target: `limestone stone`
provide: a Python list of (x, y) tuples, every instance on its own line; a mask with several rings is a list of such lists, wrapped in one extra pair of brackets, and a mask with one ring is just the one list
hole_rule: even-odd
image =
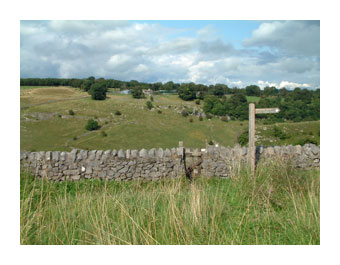
[(136, 158), (140, 155), (139, 154), (138, 150), (134, 149), (135, 150), (131, 150), (131, 158)]
[(115, 148), (112, 152), (112, 156), (115, 157), (119, 154), (118, 153), (116, 149)]
[(103, 150), (98, 150), (96, 153), (96, 160), (100, 160), (104, 152)]
[(128, 149), (126, 151), (126, 159), (130, 159), (131, 157), (131, 151), (132, 150)]
[(142, 149), (139, 153), (139, 156), (143, 158), (147, 158), (148, 157), (148, 153), (146, 149)]
[(171, 156), (171, 151), (167, 148), (166, 147), (164, 154), (164, 156), (170, 158)]
[(66, 152), (61, 152), (60, 155), (60, 161), (65, 161), (66, 159)]
[(148, 155), (150, 158), (155, 158), (156, 156), (156, 152), (155, 148), (153, 148), (149, 150)]
[(50, 153), (49, 151), (45, 153), (45, 157), (46, 161), (50, 161), (51, 159), (51, 151)]
[(164, 152), (162, 148), (159, 148), (157, 152), (157, 158), (160, 160), (163, 158)]
[(98, 151), (94, 150), (91, 150), (89, 153), (89, 160), (94, 161), (96, 157), (96, 152)]
[(127, 156), (125, 156), (125, 151), (122, 149), (121, 148), (118, 152), (118, 157), (119, 159), (123, 159)]

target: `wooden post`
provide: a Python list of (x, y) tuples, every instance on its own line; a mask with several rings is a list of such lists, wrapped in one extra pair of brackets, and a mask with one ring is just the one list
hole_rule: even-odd
[(251, 171), (251, 175), (254, 176), (255, 174), (255, 161), (256, 157), (255, 140), (255, 105), (254, 103), (250, 103), (249, 106), (249, 150), (248, 148), (249, 154), (248, 153)]
[(279, 108), (269, 108), (255, 109), (255, 104), (250, 102), (249, 107), (249, 157), (249, 161), (251, 169), (251, 175), (254, 176), (255, 174), (256, 150), (255, 143), (255, 114), (275, 114), (281, 111), (280, 110)]

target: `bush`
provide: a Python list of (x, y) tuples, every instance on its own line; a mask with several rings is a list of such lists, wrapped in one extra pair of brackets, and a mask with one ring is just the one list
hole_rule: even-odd
[(115, 115), (121, 115), (121, 112), (117, 110), (115, 113)]
[(131, 93), (132, 97), (138, 99), (145, 98), (145, 96), (143, 92), (142, 88), (138, 87), (133, 87), (135, 88), (131, 89)]
[(105, 82), (98, 82), (93, 84), (88, 92), (90, 94), (92, 99), (97, 100), (105, 100), (106, 98), (107, 89), (106, 86)]
[(158, 110), (157, 113), (160, 114), (163, 112), (160, 110)]
[(88, 121), (85, 127), (86, 130), (90, 131), (99, 129), (101, 127), (98, 124), (98, 122), (92, 119), (88, 120)]
[(151, 94), (150, 99), (150, 101), (153, 102), (154, 100), (153, 96)]
[(199, 116), (199, 121), (203, 121), (203, 117), (201, 116)]
[(152, 102), (151, 101), (147, 101), (146, 104), (146, 106), (150, 111), (153, 107)]
[(237, 140), (240, 145), (242, 146), (246, 146), (248, 144), (249, 138), (249, 131), (247, 130), (245, 131), (239, 135)]
[(101, 135), (104, 137), (108, 136), (106, 135), (108, 134), (104, 131), (101, 131)]
[(209, 140), (208, 145), (214, 145), (214, 142), (211, 140)]
[(192, 117), (191, 119), (190, 117), (189, 122), (192, 123), (193, 121)]
[(75, 136), (74, 135), (73, 140), (77, 140), (77, 137)]
[(183, 117), (187, 117), (189, 115), (187, 111), (185, 110), (184, 109), (181, 113)]
[(197, 105), (200, 105), (200, 99), (196, 99), (195, 102)]
[(207, 119), (212, 119), (213, 116), (207, 113), (206, 116)]
[(74, 111), (73, 110), (69, 110), (68, 113), (70, 113), (68, 114), (72, 116), (75, 115)]

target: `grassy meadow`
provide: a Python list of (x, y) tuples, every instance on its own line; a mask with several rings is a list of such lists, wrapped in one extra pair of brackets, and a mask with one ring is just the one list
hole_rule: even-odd
[[(202, 105), (197, 105), (193, 102), (186, 102), (179, 99), (177, 95), (155, 95), (153, 104), (161, 113), (156, 110), (149, 111), (145, 106), (148, 99), (133, 99), (131, 95), (109, 94), (107, 100), (101, 101), (91, 100), (88, 94), (77, 89), (66, 87), (25, 87), (20, 90), (21, 114), (20, 150), (35, 151), (56, 151), (69, 151), (73, 148), (86, 149), (116, 149), (169, 148), (177, 146), (179, 141), (183, 141), (186, 147), (203, 147), (211, 140), (225, 146), (235, 146), (239, 135), (248, 128), (248, 121), (234, 121), (224, 122), (217, 118), (199, 120), (197, 116), (181, 117), (180, 110), (185, 106), (189, 109), (202, 108)], [(284, 141), (271, 137), (270, 132), (273, 125), (262, 125), (260, 122), (257, 126), (259, 138), (257, 144), (271, 145), (278, 144), (288, 144), (296, 142), (297, 138), (312, 137), (319, 141), (320, 121), (315, 122), (295, 123), (290, 124), (286, 123), (276, 124), (285, 130), (291, 132), (290, 138)], [(97, 120), (101, 126), (101, 130), (89, 132), (85, 128), (87, 120), (92, 118)], [(258, 98), (250, 96), (249, 101), (256, 102)], [(69, 110), (73, 110), (76, 115), (69, 115)], [(116, 111), (120, 111), (123, 115), (115, 115)], [(108, 136), (102, 135), (103, 130)], [(301, 129), (308, 134), (301, 133)]]
[(192, 244), (196, 245), (205, 244), (257, 244), (320, 245), (320, 173), (318, 169), (307, 171), (300, 171), (292, 169), (287, 162), (277, 161), (258, 166), (255, 179), (250, 177), (246, 169), (242, 169), (229, 179), (199, 177), (191, 184), (183, 178), (169, 179), (153, 182), (134, 181), (126, 182), (91, 180), (84, 180), (76, 182), (51, 182), (45, 179), (36, 179), (25, 173), (21, 173), (20, 196), (20, 244), (140, 244), (153, 245)]

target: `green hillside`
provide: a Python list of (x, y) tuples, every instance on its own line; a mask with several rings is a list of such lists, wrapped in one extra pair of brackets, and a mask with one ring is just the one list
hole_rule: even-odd
[[(110, 94), (106, 100), (102, 101), (91, 100), (88, 94), (75, 88), (65, 87), (36, 87), (21, 90), (21, 121), (20, 144), (21, 150), (36, 151), (45, 150), (63, 150), (68, 151), (73, 148), (105, 150), (110, 149), (135, 149), (159, 147), (168, 148), (177, 146), (179, 141), (183, 141), (186, 147), (203, 147), (211, 140), (225, 146), (235, 146), (239, 135), (248, 128), (248, 121), (234, 121), (224, 122), (217, 118), (199, 120), (197, 116), (191, 115), (183, 117), (180, 112), (185, 108), (190, 111), (201, 111), (203, 105), (197, 105), (193, 102), (180, 100), (177, 95), (154, 95), (153, 108), (150, 112), (146, 107), (147, 99), (134, 99), (129, 95)], [(319, 139), (319, 122), (301, 123), (307, 133)], [(87, 119), (96, 119), (101, 126), (100, 130), (88, 132), (85, 128)], [(270, 127), (271, 125), (259, 125), (258, 130), (264, 136), (257, 143), (272, 144), (273, 140), (265, 133), (271, 130), (261, 130), (262, 126)], [(292, 136), (283, 143), (288, 144), (296, 139)], [(299, 123), (293, 123), (294, 127), (301, 131)], [(277, 126), (286, 126), (288, 131), (289, 126), (284, 123)], [(116, 111), (120, 111), (122, 115), (115, 115)], [(70, 115), (69, 110), (73, 111), (76, 115)], [(102, 136), (104, 131), (107, 136)]]

